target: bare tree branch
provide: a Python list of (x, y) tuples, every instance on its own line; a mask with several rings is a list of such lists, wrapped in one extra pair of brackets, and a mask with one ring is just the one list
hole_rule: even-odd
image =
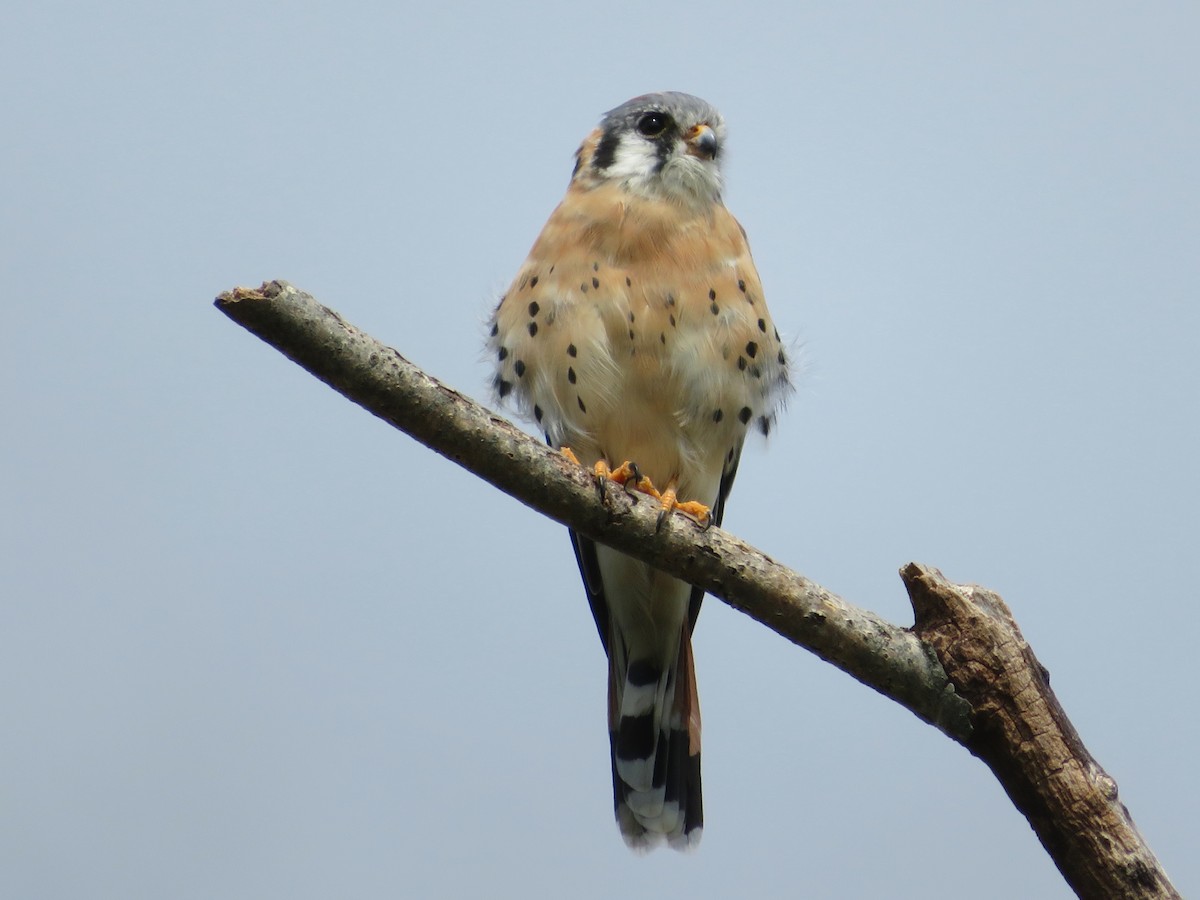
[(1175, 897), (1179, 896), (1116, 797), (1116, 785), (1091, 758), (1050, 691), (1046, 677), (999, 597), (981, 589), (950, 584), (935, 571), (911, 563), (901, 572), (918, 617), (915, 633), (860, 609), (718, 528), (703, 529), (684, 516), (672, 516), (656, 531), (658, 504), (650, 498), (609, 489), (601, 499), (591, 474), (480, 405), (431, 378), (388, 347), (362, 333), (304, 293), (283, 282), (269, 282), (258, 290), (238, 289), (220, 295), (215, 304), (224, 313), (357, 404), (543, 514), (705, 590), (892, 699), (976, 754), (992, 769), (1073, 888), (1084, 897)]

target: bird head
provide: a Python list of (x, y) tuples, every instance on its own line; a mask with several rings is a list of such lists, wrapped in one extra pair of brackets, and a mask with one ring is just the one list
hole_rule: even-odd
[(725, 137), (725, 124), (719, 112), (702, 99), (680, 92), (661, 92), (639, 96), (609, 111), (578, 152), (574, 179), (590, 185), (615, 181), (627, 190), (644, 197), (697, 206), (719, 202), (721, 193), (720, 163)]

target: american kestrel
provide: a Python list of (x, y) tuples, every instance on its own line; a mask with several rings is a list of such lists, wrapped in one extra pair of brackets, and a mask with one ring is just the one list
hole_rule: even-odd
[[(743, 229), (722, 203), (720, 164), (727, 129), (718, 111), (696, 96), (666, 91), (637, 97), (609, 111), (577, 151), (570, 185), (493, 315), (488, 346), (495, 362), (494, 390), (538, 424), (550, 445), (568, 450), (602, 479), (635, 485), (704, 522), (720, 523), (747, 432), (754, 425), (767, 434), (788, 381), (786, 357), (766, 305)], [(696, 845), (701, 833), (700, 720), (691, 637), (704, 592), (571, 531), (575, 554), (609, 664), (608, 714), (616, 818), (625, 841), (634, 849), (648, 849), (666, 840), (678, 850)]]

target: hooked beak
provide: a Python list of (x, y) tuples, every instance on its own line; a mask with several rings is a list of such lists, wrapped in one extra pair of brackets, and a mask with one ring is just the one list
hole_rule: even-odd
[(688, 153), (705, 160), (713, 160), (717, 154), (718, 148), (717, 136), (710, 126), (702, 124), (692, 128), (685, 139)]

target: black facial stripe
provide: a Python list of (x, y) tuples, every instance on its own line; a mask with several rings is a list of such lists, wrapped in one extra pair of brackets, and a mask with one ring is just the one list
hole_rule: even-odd
[(667, 162), (670, 155), (674, 141), (674, 128), (669, 128), (664, 133), (654, 140), (656, 153), (656, 160), (654, 168), (655, 173), (661, 172)]
[(614, 161), (616, 150), (619, 143), (619, 138), (616, 132), (611, 130), (604, 133), (597, 144), (592, 160), (592, 167), (598, 169), (606, 169), (611, 166)]

